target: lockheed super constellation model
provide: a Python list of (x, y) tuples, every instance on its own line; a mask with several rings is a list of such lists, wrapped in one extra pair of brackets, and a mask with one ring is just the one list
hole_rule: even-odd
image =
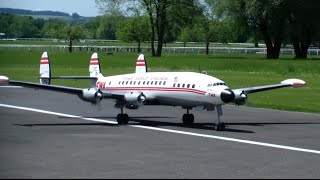
[[(89, 70), (90, 76), (51, 76), (49, 58), (47, 52), (43, 52), (40, 62), (40, 84), (28, 82), (9, 80), (9, 78), (4, 76), (0, 76), (0, 83), (25, 87), (55, 91), (78, 95), (80, 99), (91, 103), (95, 105), (99, 104), (102, 99), (111, 99), (115, 100), (115, 107), (121, 109), (121, 113), (117, 114), (117, 120), (118, 124), (128, 124), (129, 120), (129, 116), (123, 113), (124, 107), (130, 109), (137, 109), (145, 105), (153, 105), (180, 106), (188, 111), (182, 117), (183, 124), (192, 124), (194, 121), (194, 116), (188, 112), (193, 109), (202, 110), (213, 111), (217, 108), (217, 122), (215, 128), (218, 131), (223, 131), (226, 125), (221, 121), (220, 116), (222, 116), (222, 105), (229, 103), (233, 103), (237, 105), (241, 105), (245, 104), (248, 94), (268, 90), (286, 87), (300, 87), (305, 85), (304, 80), (294, 79), (287, 79), (278, 84), (263, 86), (234, 89), (230, 89), (223, 81), (214, 77), (205, 74), (192, 72), (147, 72), (147, 67), (146, 60), (143, 54), (140, 54), (136, 62), (136, 73), (104, 77), (101, 73), (99, 60), (97, 52), (93, 54), (90, 61)], [(50, 85), (51, 79), (90, 79), (92, 86), (88, 88), (84, 89), (64, 86)]]

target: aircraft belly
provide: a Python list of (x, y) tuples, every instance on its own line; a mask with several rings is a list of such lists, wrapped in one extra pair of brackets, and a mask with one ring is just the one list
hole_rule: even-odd
[(154, 98), (158, 100), (160, 104), (160, 105), (177, 106), (194, 106), (203, 105), (207, 103), (204, 103), (204, 99), (206, 99), (206, 97), (205, 95), (195, 94), (187, 92), (177, 92), (173, 93), (163, 92), (144, 92), (144, 94), (148, 97)]
[(193, 93), (189, 92), (178, 92), (158, 91), (135, 91), (123, 90), (121, 91), (110, 91), (110, 93), (116, 94), (120, 94), (124, 95), (124, 94), (133, 92), (134, 93), (140, 93), (142, 92), (147, 98), (148, 99), (156, 100), (157, 101), (157, 105), (176, 106), (193, 106), (191, 107), (197, 106), (213, 104), (215, 104), (219, 103), (217, 97), (212, 97), (202, 94)]

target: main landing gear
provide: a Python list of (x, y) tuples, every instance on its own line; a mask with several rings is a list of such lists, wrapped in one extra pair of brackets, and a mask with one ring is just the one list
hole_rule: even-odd
[(189, 114), (189, 109), (187, 109), (187, 114), (184, 114), (182, 118), (183, 124), (190, 125), (194, 123), (194, 115), (193, 114)]
[(124, 125), (128, 124), (129, 120), (129, 118), (128, 114), (123, 114), (123, 106), (121, 109), (121, 113), (117, 115), (117, 119), (118, 125)]
[[(220, 120), (220, 116), (224, 115), (223, 114), (222, 110), (222, 106), (220, 105), (218, 105), (217, 107), (216, 105), (218, 118), (218, 123), (216, 124), (215, 129), (217, 131), (224, 131), (226, 126), (225, 127), (225, 123), (224, 123)], [(193, 114), (189, 114), (189, 110), (187, 107), (187, 113), (183, 115), (182, 120), (183, 124), (188, 125), (190, 125), (194, 123), (194, 116)]]

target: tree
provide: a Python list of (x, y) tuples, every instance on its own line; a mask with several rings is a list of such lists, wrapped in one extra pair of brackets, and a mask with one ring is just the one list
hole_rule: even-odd
[(36, 25), (35, 24), (32, 17), (22, 16), (14, 15), (11, 22), (9, 25), (9, 30), (8, 34), (13, 37), (24, 38), (38, 37), (40, 32)]
[(64, 27), (68, 25), (66, 21), (61, 20), (57, 19), (51, 19), (46, 21), (42, 29), (42, 31), (43, 37), (50, 38), (59, 38), (60, 36), (60, 31), (58, 31), (64, 28)]
[(141, 42), (147, 41), (149, 39), (150, 35), (150, 29), (148, 19), (148, 17), (144, 16), (138, 16), (136, 17), (128, 17), (117, 30), (116, 34), (119, 39), (128, 42), (137, 42), (138, 44), (138, 51), (140, 54), (141, 50)]
[(85, 23), (84, 26), (88, 31), (89, 35), (88, 33), (89, 38), (93, 38), (96, 39), (97, 37), (97, 29), (99, 28), (101, 19), (102, 17), (100, 16), (98, 16), (94, 18)]
[(280, 49), (283, 41), (285, 37), (285, 28), (287, 25), (286, 17), (288, 17), (289, 12), (287, 8), (288, 5), (286, 0), (267, 0), (269, 1), (261, 0), (216, 0), (213, 8), (216, 8), (219, 16), (222, 17), (228, 16), (233, 18), (240, 26), (247, 26), (254, 30), (254, 29), (258, 30), (261, 34), (266, 45), (267, 49), (267, 59), (278, 59), (280, 54)]
[(97, 29), (96, 34), (97, 38), (104, 39), (115, 40), (116, 38), (116, 33), (118, 26), (119, 28), (122, 21), (123, 21), (123, 17), (121, 16), (117, 16), (105, 15), (100, 18), (100, 23), (98, 28)]
[[(99, 6), (101, 10), (109, 14), (111, 13), (120, 14), (125, 14), (125, 13), (129, 14), (133, 8), (135, 12), (138, 9), (144, 13), (148, 14), (151, 31), (150, 41), (151, 45), (152, 55), (155, 56), (161, 56), (165, 33), (167, 27), (169, 22), (168, 17), (171, 11), (171, 9), (189, 9), (195, 5), (195, 0), (187, 0), (189, 1), (181, 0), (137, 0), (139, 1), (133, 0), (96, 0), (97, 5)], [(154, 42), (157, 37), (157, 49), (155, 52)]]
[(292, 0), (287, 2), (289, 2), (289, 7), (290, 15), (288, 16), (289, 26), (289, 35), (290, 33), (292, 43), (294, 47), (295, 54), (295, 58), (307, 58), (308, 49), (312, 41), (316, 41), (319, 34), (320, 28), (319, 19), (317, 15), (320, 10), (320, 1), (312, 0), (307, 1), (297, 0)]
[(64, 39), (69, 42), (69, 52), (72, 53), (72, 45), (74, 41), (77, 41), (83, 38), (86, 38), (88, 34), (86, 30), (83, 26), (84, 25), (79, 24), (71, 25), (67, 24), (69, 25), (64, 26), (62, 29), (58, 30), (59, 34), (59, 38)]

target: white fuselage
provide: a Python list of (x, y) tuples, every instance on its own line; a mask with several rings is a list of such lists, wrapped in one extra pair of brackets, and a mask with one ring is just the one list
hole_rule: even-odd
[(214, 77), (203, 74), (191, 72), (150, 72), (146, 73), (138, 73), (119, 75), (99, 78), (97, 82), (97, 86), (100, 90), (109, 92), (115, 94), (124, 95), (128, 93), (143, 93), (148, 99), (155, 99), (162, 105), (191, 107), (200, 106), (217, 105), (224, 104), (220, 97), (221, 91), (228, 88), (224, 82)]

